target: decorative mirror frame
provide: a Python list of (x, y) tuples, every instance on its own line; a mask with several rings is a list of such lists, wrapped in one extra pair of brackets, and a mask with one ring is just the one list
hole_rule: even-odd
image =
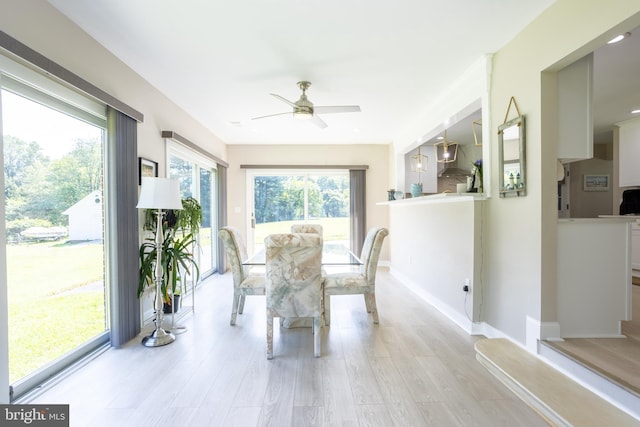
[[(504, 123), (498, 127), (499, 143), (498, 147), (499, 155), (499, 188), (500, 197), (513, 196), (526, 196), (526, 184), (527, 182), (525, 170), (526, 161), (525, 128), (525, 118), (523, 114), (517, 117)], [(519, 139), (518, 143), (519, 158), (515, 160), (509, 160), (505, 161), (504, 156), (504, 134), (506, 130), (516, 126), (519, 128)], [(520, 174), (520, 179), (509, 179), (505, 182), (505, 164), (512, 164), (516, 166)]]

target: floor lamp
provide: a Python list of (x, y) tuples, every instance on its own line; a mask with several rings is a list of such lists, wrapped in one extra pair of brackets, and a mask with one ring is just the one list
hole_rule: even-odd
[(154, 279), (156, 291), (155, 304), (155, 329), (152, 334), (143, 338), (142, 344), (148, 347), (156, 347), (165, 345), (174, 341), (175, 337), (172, 333), (165, 331), (162, 327), (163, 314), (162, 283), (162, 249), (164, 237), (162, 224), (165, 213), (162, 209), (170, 209), (175, 210), (182, 209), (182, 205), (179, 187), (179, 181), (166, 178), (155, 178), (147, 177), (142, 179), (141, 190), (137, 207), (139, 209), (156, 209), (157, 222), (156, 226), (155, 243), (157, 252)]

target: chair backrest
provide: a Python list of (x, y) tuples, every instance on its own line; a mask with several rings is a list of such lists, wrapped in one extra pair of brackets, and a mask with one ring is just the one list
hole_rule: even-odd
[(323, 234), (323, 229), (322, 225), (318, 224), (313, 224), (300, 223), (291, 225), (291, 233), (312, 233), (320, 235), (322, 238)]
[(241, 265), (248, 257), (247, 249), (241, 234), (237, 228), (229, 226), (220, 227), (218, 234), (225, 246), (227, 256), (233, 275), (234, 286), (239, 286), (248, 275), (249, 273), (249, 267)]
[(379, 257), (384, 239), (388, 234), (388, 229), (381, 227), (371, 227), (367, 233), (363, 246), (361, 254), (361, 260), (363, 263), (360, 268), (360, 272), (365, 276), (369, 285), (373, 286), (375, 283), (375, 278)]
[(319, 317), (321, 313), (322, 281), (321, 267), (322, 237), (311, 233), (289, 233), (285, 234), (273, 234), (265, 237), (266, 261), (266, 297), (267, 309), (272, 311), (278, 317)]

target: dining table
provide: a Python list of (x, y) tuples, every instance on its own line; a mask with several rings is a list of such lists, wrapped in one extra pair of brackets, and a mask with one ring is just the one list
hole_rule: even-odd
[[(345, 242), (337, 241), (323, 241), (322, 258), (321, 263), (323, 267), (338, 268), (336, 267), (353, 268), (362, 265), (362, 261), (351, 251)], [(285, 318), (281, 320), (281, 327), (289, 328), (312, 327), (313, 322), (313, 318)], [(264, 248), (261, 248), (241, 264), (248, 266), (266, 266), (266, 254)]]
[[(325, 241), (323, 244), (321, 265), (326, 266), (357, 266), (362, 265), (362, 261), (352, 252), (346, 244), (340, 241)], [(266, 263), (266, 255), (263, 247), (241, 264), (251, 266), (264, 266)]]

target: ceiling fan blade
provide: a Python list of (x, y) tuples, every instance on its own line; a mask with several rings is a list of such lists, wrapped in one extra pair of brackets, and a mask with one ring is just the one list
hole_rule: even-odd
[(277, 116), (288, 114), (290, 115), (293, 113), (291, 112), (282, 112), (284, 113), (279, 113), (268, 115), (256, 117), (255, 117), (250, 120), (255, 120), (260, 119)]
[(271, 95), (278, 99), (295, 108), (297, 107), (296, 104), (290, 101), (279, 95), (273, 93), (269, 94)]
[(361, 110), (358, 105), (352, 105), (348, 106), (314, 106), (314, 112), (318, 114), (343, 113), (350, 112), (360, 112)]
[(321, 118), (316, 115), (313, 115), (309, 121), (318, 127), (322, 129), (327, 128), (328, 126)]

